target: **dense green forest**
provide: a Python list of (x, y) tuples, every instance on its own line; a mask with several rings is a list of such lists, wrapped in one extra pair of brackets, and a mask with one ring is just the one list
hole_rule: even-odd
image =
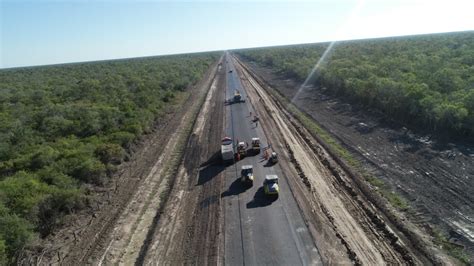
[(442, 131), (457, 135), (474, 136), (474, 32), (467, 32), (349, 41), (338, 42), (331, 44), (325, 43), (252, 49), (239, 50), (235, 52), (245, 58), (273, 69), (283, 75), (294, 78), (302, 82), (306, 80), (313, 68), (327, 50), (328, 51), (309, 81), (327, 89), (329, 93), (382, 111), (389, 116), (404, 123), (419, 124), (433, 131)]
[(154, 121), (159, 122), (160, 115), (179, 104), (179, 99), (184, 99), (187, 87), (201, 78), (210, 65), (218, 59), (219, 53), (198, 54), (143, 58), (51, 66), (0, 70), (0, 264), (13, 263), (18, 252), (35, 237), (47, 235), (60, 224), (62, 216), (86, 205), (85, 185), (100, 186), (126, 156), (128, 146), (143, 133), (149, 131)]

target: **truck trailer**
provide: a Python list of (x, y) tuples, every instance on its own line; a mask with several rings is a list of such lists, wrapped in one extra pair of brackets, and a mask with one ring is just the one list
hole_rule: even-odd
[(234, 160), (234, 155), (233, 142), (231, 138), (227, 137), (226, 137), (222, 139), (221, 150), (222, 161), (225, 163), (233, 162)]

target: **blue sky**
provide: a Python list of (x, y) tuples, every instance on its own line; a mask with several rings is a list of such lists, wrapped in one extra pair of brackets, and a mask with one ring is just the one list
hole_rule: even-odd
[(462, 0), (439, 1), (433, 0), (366, 0), (262, 1), (144, 1), (130, 0), (126, 1), (62, 0), (29, 0), (0, 0), (0, 68), (122, 58), (250, 47), (303, 43), (437, 32), (474, 30), (474, 20), (471, 13), (474, 8), (474, 1)]

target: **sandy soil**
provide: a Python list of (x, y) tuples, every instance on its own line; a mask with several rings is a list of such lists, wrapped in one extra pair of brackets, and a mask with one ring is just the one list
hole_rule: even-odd
[[(335, 236), (339, 239), (352, 262), (358, 264), (420, 264), (437, 261), (437, 259), (448, 261), (446, 257), (427, 257), (416, 249), (409, 240), (402, 233), (397, 231), (386, 218), (372, 203), (367, 197), (367, 191), (362, 191), (350, 175), (345, 171), (338, 164), (318, 142), (273, 98), (246, 71), (241, 69), (243, 79), (254, 92), (252, 98), (254, 102), (259, 99), (255, 105), (264, 122), (271, 123), (266, 127), (281, 133), (278, 143), (282, 144), (282, 148), (288, 155), (303, 182), (311, 192), (311, 196), (307, 200), (312, 201), (314, 206), (313, 213), (320, 216), (316, 221), (322, 221), (332, 229)], [(333, 248), (326, 243), (316, 241), (323, 256), (328, 255), (325, 259), (328, 263), (335, 260), (331, 253), (339, 248), (335, 242)], [(315, 240), (321, 235), (329, 235), (328, 229), (320, 229), (321, 233), (315, 236)]]
[(367, 171), (382, 179), (385, 183), (389, 184), (393, 191), (401, 195), (409, 201), (410, 208), (405, 215), (412, 221), (430, 234), (434, 228), (440, 228), (449, 239), (453, 243), (465, 246), (467, 252), (474, 260), (474, 147), (472, 143), (432, 135), (398, 124), (373, 110), (369, 110), (343, 101), (327, 94), (324, 88), (310, 87), (303, 87), (295, 98), (296, 93), (301, 84), (293, 80), (284, 78), (268, 69), (249, 63), (248, 65), (271, 86), (290, 99), (294, 99), (294, 104), (311, 116), (323, 127), (330, 132), (364, 164)]
[(187, 144), (186, 153), (168, 201), (157, 224), (156, 229), (152, 232), (149, 244), (143, 252), (142, 263), (156, 265), (168, 265), (185, 264), (200, 265), (219, 264), (222, 260), (220, 240), (221, 225), (221, 202), (220, 195), (223, 183), (223, 174), (224, 166), (219, 164), (220, 148), (220, 142), (223, 130), (223, 106), (225, 79), (225, 70), (220, 70), (208, 94), (204, 105), (195, 124), (192, 137)]
[(99, 191), (95, 191), (92, 206), (78, 213), (66, 217), (65, 226), (44, 240), (40, 240), (38, 244), (26, 253), (20, 263), (25, 264), (61, 264), (70, 265), (123, 263), (132, 264), (139, 257), (142, 246), (148, 236), (147, 233), (154, 222), (161, 205), (160, 201), (167, 198), (162, 196), (169, 188), (173, 170), (167, 168), (171, 164), (170, 160), (181, 160), (180, 154), (172, 154), (180, 140), (181, 132), (187, 125), (196, 119), (191, 115), (201, 108), (200, 95), (206, 96), (217, 71), (220, 67), (216, 62), (209, 70), (201, 81), (188, 89), (190, 95), (183, 105), (169, 113), (155, 127), (152, 133), (146, 136), (134, 147), (130, 160), (121, 164), (117, 172), (106, 186)]

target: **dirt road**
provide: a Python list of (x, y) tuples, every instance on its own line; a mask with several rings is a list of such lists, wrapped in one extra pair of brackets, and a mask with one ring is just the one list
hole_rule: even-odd
[[(389, 219), (373, 204), (367, 194), (324, 148), (279, 102), (246, 66), (226, 52), (220, 64), (216, 63), (205, 78), (192, 90), (192, 95), (178, 120), (173, 120), (164, 135), (155, 134), (150, 144), (139, 151), (124, 180), (116, 186), (117, 195), (110, 197), (109, 209), (101, 207), (79, 235), (74, 234), (74, 242), (43, 254), (30, 262), (76, 265), (80, 264), (171, 265), (177, 264), (248, 265), (272, 264), (277, 265), (362, 264), (366, 265), (435, 263), (439, 260), (450, 261), (443, 257), (427, 256), (413, 245), (412, 240), (394, 227)], [(253, 136), (262, 140), (262, 150), (275, 151), (279, 154), (279, 163), (270, 165), (261, 154), (246, 157), (228, 166), (220, 163), (220, 141), (224, 136), (250, 143)], [(276, 199), (268, 199), (263, 192), (262, 183), (266, 174), (277, 174), (280, 178), (280, 196)], [(253, 187), (245, 189), (239, 181), (240, 167), (245, 164), (253, 164), (255, 178)], [(240, 91), (246, 102), (226, 105), (226, 99), (231, 98), (236, 90)], [(259, 123), (252, 122), (252, 114), (260, 117)]]
[(128, 161), (121, 164), (116, 174), (106, 186), (95, 194), (92, 207), (78, 213), (66, 217), (65, 227), (38, 244), (37, 251), (28, 253), (20, 261), (24, 264), (60, 264), (71, 265), (119, 263), (132, 264), (139, 257), (142, 246), (148, 236), (147, 232), (151, 227), (160, 209), (161, 201), (167, 198), (166, 192), (171, 185), (171, 174), (175, 172), (182, 158), (182, 149), (185, 145), (191, 129), (220, 66), (216, 62), (208, 71), (200, 82), (187, 89), (188, 97), (183, 104), (160, 119), (161, 123), (156, 125), (152, 133), (142, 138), (141, 142), (132, 147), (133, 153)]
[[(363, 163), (367, 171), (380, 178), (392, 188), (395, 192), (400, 194), (409, 201), (410, 209), (406, 215), (415, 223), (431, 232), (431, 225), (441, 229), (451, 242), (464, 245), (474, 260), (474, 209), (472, 205), (474, 200), (474, 147), (470, 144), (459, 140), (439, 138), (423, 132), (410, 130), (401, 125), (389, 120), (384, 116), (329, 95), (324, 88), (310, 86), (301, 88), (298, 82), (280, 76), (268, 69), (250, 63), (246, 64), (273, 88), (277, 90), (289, 99), (294, 99), (293, 103), (308, 114), (342, 143), (346, 147)], [(295, 96), (300, 87), (297, 98)]]
[(222, 100), (224, 95), (225, 70), (223, 66), (219, 71), (208, 94), (194, 127), (192, 136), (187, 144), (186, 153), (177, 175), (176, 180), (167, 203), (154, 230), (150, 232), (150, 238), (142, 250), (142, 255), (138, 263), (157, 265), (184, 264), (202, 265), (211, 264), (221, 264), (222, 259), (219, 238), (221, 230), (221, 204), (220, 193), (222, 185), (224, 167), (219, 163), (220, 149), (220, 141), (223, 129), (223, 114), (224, 104)]
[[(347, 252), (349, 258), (355, 263), (367, 264), (402, 263), (415, 264), (432, 262), (433, 258), (426, 257), (419, 252), (402, 233), (397, 231), (374, 206), (349, 176), (302, 126), (274, 99), (260, 85), (244, 68), (240, 68), (240, 72), (248, 93), (255, 103), (256, 111), (268, 125), (262, 125), (278, 133), (274, 135), (281, 140), (272, 143), (280, 143), (282, 151), (287, 153), (288, 158), (296, 168), (311, 192), (310, 200), (317, 209), (312, 210), (317, 214), (325, 216), (317, 218), (328, 223), (332, 228), (333, 232), (340, 240)], [(334, 256), (324, 257), (324, 250), (334, 250), (322, 244), (320, 249), (323, 255), (323, 260), (327, 262), (333, 261)]]

